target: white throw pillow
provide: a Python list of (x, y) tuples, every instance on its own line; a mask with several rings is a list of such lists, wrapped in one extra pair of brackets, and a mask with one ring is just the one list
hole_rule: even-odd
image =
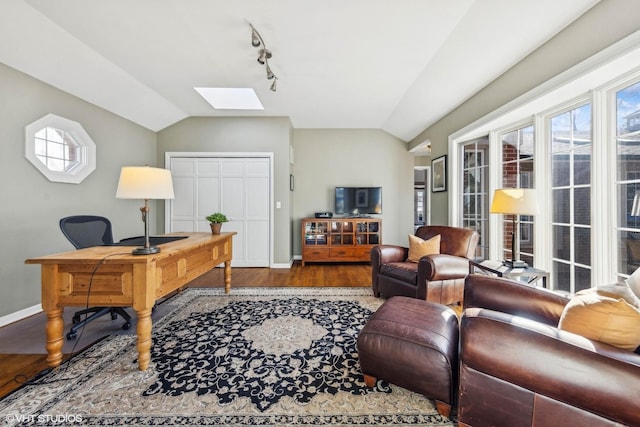
[(626, 283), (637, 298), (640, 298), (640, 267), (633, 272), (629, 278), (627, 278)]

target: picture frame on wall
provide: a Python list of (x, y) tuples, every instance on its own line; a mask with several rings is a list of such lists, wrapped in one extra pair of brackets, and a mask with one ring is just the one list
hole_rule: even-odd
[(431, 166), (432, 178), (432, 191), (433, 193), (446, 191), (446, 160), (448, 156), (444, 155), (432, 160)]

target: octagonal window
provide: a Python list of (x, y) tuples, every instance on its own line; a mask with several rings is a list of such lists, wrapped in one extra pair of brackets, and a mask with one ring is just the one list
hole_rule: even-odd
[(79, 183), (95, 170), (95, 144), (79, 123), (55, 115), (50, 114), (26, 126), (25, 156), (41, 173), (51, 181), (58, 182)]

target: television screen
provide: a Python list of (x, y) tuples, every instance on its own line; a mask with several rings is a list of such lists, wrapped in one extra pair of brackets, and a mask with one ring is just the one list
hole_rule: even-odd
[(335, 192), (335, 214), (357, 215), (382, 214), (382, 187), (336, 187)]

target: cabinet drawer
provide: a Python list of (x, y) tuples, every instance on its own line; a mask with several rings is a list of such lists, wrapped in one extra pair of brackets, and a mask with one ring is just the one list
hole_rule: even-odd
[(370, 261), (370, 255), (372, 246), (364, 246), (362, 247), (356, 247), (354, 251), (355, 251), (355, 257), (364, 261)]
[(303, 251), (303, 257), (305, 261), (310, 260), (327, 260), (330, 255), (330, 248), (323, 248), (311, 247), (313, 248), (306, 247)]
[(335, 259), (346, 258), (353, 258), (355, 255), (355, 248), (351, 247), (343, 247), (345, 248), (337, 247), (332, 247), (330, 250), (330, 254), (331, 258), (337, 258)]

